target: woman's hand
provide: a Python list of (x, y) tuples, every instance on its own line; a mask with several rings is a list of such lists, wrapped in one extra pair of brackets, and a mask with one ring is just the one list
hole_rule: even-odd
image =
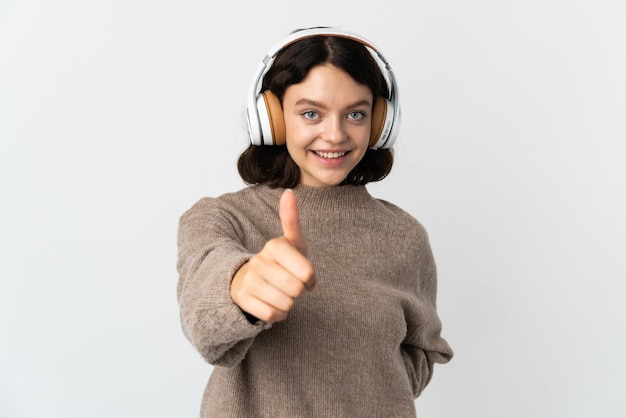
[(306, 240), (301, 231), (297, 200), (292, 190), (286, 190), (281, 196), (279, 208), (279, 214), (283, 232), (282, 236), (268, 241), (260, 252), (255, 255), (237, 271), (231, 283), (230, 293), (233, 300), (243, 311), (263, 321), (270, 322), (283, 321), (287, 316), (289, 311), (293, 308), (295, 300), (306, 290), (313, 290), (315, 283), (314, 268), (306, 256), (307, 248)]

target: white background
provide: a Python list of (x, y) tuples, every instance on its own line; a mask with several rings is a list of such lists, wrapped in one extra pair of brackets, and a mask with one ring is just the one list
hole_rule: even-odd
[(176, 230), (179, 215), (201, 197), (242, 188), (234, 163), (246, 143), (242, 120), (249, 79), (267, 49), (294, 28), (329, 24), (360, 33), (379, 46), (396, 71), (403, 108), (403, 124), (396, 148), (397, 162), (389, 178), (371, 187), (372, 194), (394, 201), (420, 219), (429, 231), (440, 273), (439, 306), (446, 337), (456, 352), (452, 363), (437, 367), (431, 384), (416, 402), (420, 418), (626, 417), (625, 189), (626, 129), (626, 4), (620, 0), (504, 0), (260, 2), (158, 1), (0, 0), (0, 417), (119, 418), (197, 417), (201, 395), (210, 370), (181, 334), (176, 299)]

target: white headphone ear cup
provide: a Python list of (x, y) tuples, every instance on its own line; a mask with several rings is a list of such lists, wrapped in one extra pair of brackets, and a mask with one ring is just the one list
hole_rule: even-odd
[(260, 129), (258, 141), (258, 145), (272, 145), (273, 141), (271, 131), (266, 104), (263, 94), (259, 94), (256, 98), (256, 107), (258, 115), (259, 125)]
[[(388, 137), (385, 143), (382, 148), (385, 149), (392, 148), (398, 136), (400, 130), (401, 120), (401, 110), (397, 101), (396, 103), (397, 109), (393, 109), (395, 114), (392, 118), (390, 130)], [(393, 107), (393, 102), (392, 105)]]
[(258, 146), (262, 145), (262, 138), (261, 125), (259, 119), (258, 107), (256, 103), (257, 99), (256, 98), (250, 102), (247, 107), (247, 117), (248, 131), (249, 139), (252, 145)]
[[(282, 106), (278, 97), (269, 90), (266, 90), (262, 95), (266, 112), (268, 124), (267, 127), (272, 142), (266, 141), (265, 142), (271, 145), (282, 145), (286, 144), (286, 131)], [(263, 127), (265, 135), (266, 126)]]
[(388, 113), (387, 110), (387, 102), (384, 98), (379, 96), (374, 102), (372, 109), (371, 127), (370, 138), (368, 145), (373, 148), (377, 145), (383, 132), (386, 118)]
[(372, 111), (372, 122), (369, 147), (374, 149), (385, 148), (390, 148), (393, 142), (390, 137), (394, 123), (394, 106), (393, 102), (380, 96), (376, 98)]
[[(254, 105), (249, 107), (248, 112), (248, 124), (249, 134), (252, 145), (284, 145), (286, 142), (286, 132), (282, 107), (279, 98), (267, 89), (266, 91), (256, 96)], [(250, 115), (254, 116), (257, 115), (256, 119)]]

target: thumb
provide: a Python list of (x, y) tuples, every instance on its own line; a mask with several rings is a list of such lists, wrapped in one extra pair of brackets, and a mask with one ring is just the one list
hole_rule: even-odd
[(281, 196), (279, 207), (279, 215), (283, 232), (283, 236), (304, 255), (306, 255), (307, 249), (307, 244), (301, 229), (299, 211), (296, 197), (291, 189), (286, 189)]

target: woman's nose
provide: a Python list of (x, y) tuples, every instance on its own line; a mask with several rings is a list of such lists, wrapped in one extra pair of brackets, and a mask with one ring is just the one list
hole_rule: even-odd
[(342, 117), (328, 117), (324, 125), (324, 134), (323, 136), (326, 141), (330, 143), (340, 143), (346, 140), (347, 136), (344, 125), (344, 121)]

